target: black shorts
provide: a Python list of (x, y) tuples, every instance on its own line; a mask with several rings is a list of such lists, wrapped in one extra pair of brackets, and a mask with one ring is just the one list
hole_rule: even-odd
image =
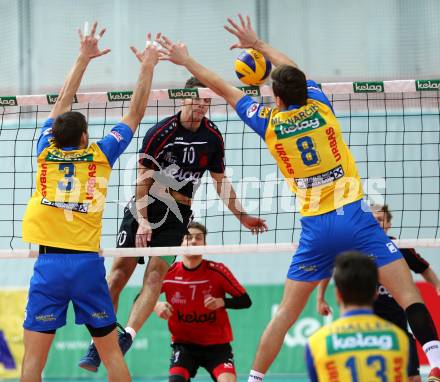
[[(185, 235), (188, 231), (188, 226), (192, 219), (192, 212), (191, 207), (183, 204), (176, 203), (181, 216), (179, 218), (168, 205), (157, 199), (147, 207), (148, 219), (152, 227), (152, 235), (149, 247), (157, 247), (180, 246)], [(139, 224), (131, 211), (135, 211), (134, 206), (134, 199), (132, 199), (124, 210), (124, 216), (119, 229), (117, 240), (117, 248), (132, 248), (136, 246), (135, 243), (136, 234)], [(176, 256), (164, 256), (162, 257), (170, 266), (174, 261)], [(138, 263), (145, 264), (143, 257), (139, 257)]]
[(219, 375), (226, 372), (236, 374), (232, 349), (230, 343), (206, 346), (194, 344), (172, 343), (172, 349), (169, 374), (171, 375), (175, 374), (182, 375), (188, 380), (195, 376), (199, 367), (205, 368), (210, 374), (213, 380), (216, 381)]

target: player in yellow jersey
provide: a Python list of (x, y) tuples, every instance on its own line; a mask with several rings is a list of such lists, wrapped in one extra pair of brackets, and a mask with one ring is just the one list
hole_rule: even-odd
[(397, 326), (375, 315), (372, 309), (372, 304), (376, 297), (376, 288), (378, 281), (378, 270), (372, 258), (356, 252), (347, 252), (336, 257), (334, 275), (336, 289), (336, 297), (341, 310), (341, 318), (321, 328), (310, 337), (306, 349), (306, 359), (310, 382), (349, 382), (374, 381), (403, 382), (408, 381), (407, 374), (409, 351), (409, 341), (405, 332)]
[(366, 204), (362, 202), (363, 192), (355, 162), (343, 139), (340, 126), (328, 99), (315, 82), (307, 79), (305, 75), (290, 58), (259, 39), (252, 27), (249, 17), (245, 20), (240, 14), (238, 24), (231, 19), (225, 28), (240, 40), (230, 48), (253, 48), (261, 52), (276, 68), (271, 74), (275, 108), (268, 108), (254, 101), (240, 90), (227, 83), (217, 75), (200, 64), (190, 55), (184, 43), (176, 44), (163, 35), (161, 41), (163, 53), (161, 58), (183, 66), (203, 83), (225, 99), (236, 111), (240, 118), (264, 140), (290, 187), (300, 200), (302, 230), (298, 248), (293, 258), (287, 276), (283, 298), (277, 312), (262, 335), (249, 378), (251, 382), (260, 381), (280, 351), (285, 335), (298, 317), (313, 290), (320, 281), (331, 276), (335, 256), (343, 251), (358, 250), (374, 257), (379, 270), (380, 280), (405, 310), (413, 333), (422, 345), (432, 367), (430, 381), (440, 381), (440, 342), (432, 319), (412, 281), (410, 272), (399, 251), (377, 223)]
[(72, 101), (78, 89), (85, 70), (92, 59), (108, 53), (109, 49), (102, 50), (98, 49), (98, 40), (103, 36), (105, 28), (95, 37), (97, 22), (89, 32), (80, 32), (80, 49), (78, 57), (61, 90), (56, 103), (42, 129), (37, 145), (37, 184), (35, 192), (28, 203), (23, 222), (23, 240), (40, 245), (40, 251), (31, 280), (24, 324), (24, 340), (25, 352), (23, 361), (21, 382), (40, 381), (50, 347), (57, 329), (65, 325), (68, 303), (72, 301), (75, 311), (76, 324), (85, 324), (93, 337), (94, 342), (108, 371), (108, 380), (116, 382), (131, 381), (130, 376), (117, 342), (116, 320), (105, 277), (104, 260), (98, 253), (101, 233), (102, 217), (108, 182), (113, 164), (129, 144), (145, 112), (154, 69), (159, 57), (157, 42), (147, 42), (147, 47), (141, 56), (142, 62), (139, 78), (128, 112), (109, 134), (97, 142), (89, 145), (88, 127), (85, 117), (80, 113), (70, 111)]

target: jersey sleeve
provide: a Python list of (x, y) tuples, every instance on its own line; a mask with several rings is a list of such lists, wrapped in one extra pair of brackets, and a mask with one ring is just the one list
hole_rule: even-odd
[(49, 140), (53, 138), (52, 131), (52, 127), (54, 122), (54, 118), (50, 118), (46, 120), (41, 129), (40, 135), (37, 144), (37, 156), (39, 156), (44, 149), (50, 145), (50, 144)]
[(327, 97), (322, 91), (316, 82), (312, 80), (307, 80), (307, 96), (309, 99), (313, 99), (317, 101), (325, 104), (330, 107), (330, 108), (334, 113), (333, 108), (331, 103)]
[(310, 349), (309, 345), (307, 344), (305, 348), (305, 355), (306, 365), (309, 377), (310, 382), (318, 382), (317, 372), (315, 367), (314, 362)]
[(170, 139), (173, 135), (176, 119), (172, 117), (161, 121), (149, 129), (146, 133), (144, 137), (142, 146), (139, 152), (139, 164), (145, 167), (152, 168), (156, 167), (155, 161), (160, 151)]
[(250, 127), (264, 140), (267, 127), (269, 121), (270, 109), (256, 102), (248, 95), (244, 95), (238, 102), (236, 105), (236, 111), (238, 115), (242, 120), (245, 123)]
[(111, 131), (111, 132), (102, 139), (97, 142), (98, 145), (102, 151), (106, 156), (111, 166), (112, 166), (127, 147), (131, 141), (133, 136), (133, 132), (129, 126), (123, 123), (118, 123)]
[(414, 248), (402, 248), (400, 250), (405, 259), (408, 264), (409, 267), (413, 272), (418, 273), (422, 273), (429, 268), (430, 264), (419, 254), (416, 252)]
[(206, 123), (207, 128), (211, 131), (212, 143), (215, 148), (214, 153), (209, 163), (208, 170), (215, 173), (223, 173), (225, 170), (225, 166), (224, 157), (225, 159), (224, 141), (222, 136), (220, 132), (217, 128), (209, 119)]
[(217, 273), (219, 277), (220, 281), (225, 292), (234, 297), (242, 295), (246, 293), (245, 289), (237, 280), (229, 269), (222, 263), (210, 262), (209, 265), (211, 270)]

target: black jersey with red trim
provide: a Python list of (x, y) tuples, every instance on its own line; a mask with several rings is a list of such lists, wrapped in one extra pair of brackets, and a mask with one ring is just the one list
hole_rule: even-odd
[[(373, 305), (374, 311), (377, 315), (400, 326), (402, 329), (406, 330), (407, 322), (405, 311), (400, 306), (387, 289), (383, 285), (379, 284), (377, 290), (378, 296)], [(400, 250), (410, 269), (416, 273), (422, 273), (431, 266), (425, 259), (412, 248), (402, 248)], [(393, 239), (395, 238), (389, 237)]]
[(139, 163), (144, 166), (160, 172), (160, 183), (185, 195), (192, 198), (198, 186), (205, 171), (207, 170), (217, 173), (223, 173), (225, 168), (224, 161), (224, 144), (222, 136), (216, 125), (207, 118), (203, 118), (198, 129), (194, 132), (187, 129), (180, 124), (180, 112), (162, 120), (148, 130), (144, 138), (140, 154)]
[(188, 269), (180, 262), (175, 263), (169, 270), (163, 282), (162, 291), (166, 296), (166, 300), (173, 306), (173, 314), (168, 321), (168, 325), (172, 338), (172, 343), (186, 343), (202, 345), (209, 345), (229, 343), (233, 338), (229, 317), (225, 308), (220, 308), (216, 310), (209, 310), (204, 305), (205, 299), (211, 296), (217, 298), (225, 298), (226, 293), (234, 297), (245, 294), (246, 290), (236, 279), (231, 272), (224, 264), (212, 261), (202, 260), (201, 264), (196, 269)]

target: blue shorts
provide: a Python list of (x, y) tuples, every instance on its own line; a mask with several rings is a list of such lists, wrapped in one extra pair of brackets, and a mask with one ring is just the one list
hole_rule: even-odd
[(66, 324), (66, 315), (69, 302), (72, 301), (75, 313), (75, 324), (88, 324), (96, 328), (107, 326), (116, 323), (115, 314), (105, 277), (104, 259), (96, 253), (85, 253), (83, 254), (40, 254), (34, 266), (34, 272), (30, 282), (29, 296), (25, 314), (24, 328), (33, 331), (47, 331), (59, 328)]
[(403, 257), (400, 252), (376, 221), (369, 208), (363, 201), (359, 200), (334, 211), (316, 216), (307, 216), (301, 218), (302, 229), (298, 248), (293, 258), (287, 275), (288, 279), (300, 281), (317, 281), (331, 277), (335, 257), (343, 251), (356, 250), (374, 258), (378, 268)]

